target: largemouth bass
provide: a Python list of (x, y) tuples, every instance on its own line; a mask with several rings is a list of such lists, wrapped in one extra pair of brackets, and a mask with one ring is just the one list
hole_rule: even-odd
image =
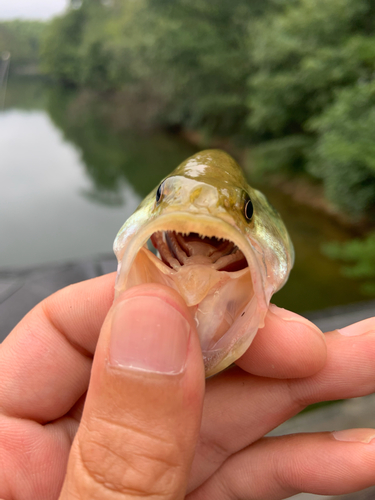
[(181, 164), (148, 195), (121, 228), (114, 242), (114, 250), (119, 263), (116, 285), (117, 294), (133, 286), (148, 282), (165, 284), (178, 291), (185, 301), (195, 321), (201, 344), (207, 377), (224, 369), (241, 356), (250, 345), (258, 329), (264, 326), (264, 320), (272, 294), (281, 288), (287, 280), (294, 260), (294, 251), (289, 235), (279, 214), (269, 203), (262, 193), (248, 185), (238, 164), (225, 152), (218, 150), (207, 150), (194, 155)]

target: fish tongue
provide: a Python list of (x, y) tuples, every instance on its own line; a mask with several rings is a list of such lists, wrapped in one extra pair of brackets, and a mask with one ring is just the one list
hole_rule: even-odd
[(200, 303), (214, 287), (220, 283), (220, 285), (230, 279), (229, 277), (212, 268), (202, 265), (194, 265), (190, 266), (183, 266), (178, 272), (173, 275), (173, 280), (179, 292), (182, 296), (189, 307)]

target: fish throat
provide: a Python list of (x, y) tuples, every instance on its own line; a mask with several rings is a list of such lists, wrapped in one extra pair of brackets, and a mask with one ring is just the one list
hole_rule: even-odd
[(172, 269), (179, 271), (182, 266), (206, 265), (216, 270), (232, 272), (242, 270), (248, 266), (245, 256), (234, 243), (228, 240), (221, 238), (203, 236), (198, 233), (182, 233), (174, 231), (158, 231), (151, 236), (151, 242), (161, 260)]
[(156, 231), (151, 234), (147, 243), (140, 248), (130, 269), (127, 286), (133, 286), (148, 282), (164, 284), (176, 290), (185, 301), (195, 321), (201, 344), (207, 376), (213, 367), (217, 368), (217, 363), (224, 350), (241, 348), (242, 330), (248, 328), (249, 321), (258, 327), (257, 299), (254, 293), (251, 271), (244, 254), (232, 240), (210, 236), (195, 232), (184, 233), (174, 229)]

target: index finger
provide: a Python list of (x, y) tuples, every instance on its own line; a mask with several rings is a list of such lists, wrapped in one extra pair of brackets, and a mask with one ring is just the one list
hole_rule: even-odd
[(65, 415), (88, 388), (92, 359), (102, 323), (113, 301), (115, 273), (72, 285), (59, 291), (47, 298), (30, 311), (8, 336), (0, 346), (0, 412), (15, 417), (31, 419), (41, 423), (45, 423)]
[(327, 356), (327, 349), (324, 335), (317, 326), (305, 318), (295, 313), (270, 304), (265, 320), (265, 326), (258, 331), (250, 347), (236, 363), (244, 370), (258, 376), (284, 379), (289, 378), (300, 378), (310, 376), (322, 369), (325, 364)]

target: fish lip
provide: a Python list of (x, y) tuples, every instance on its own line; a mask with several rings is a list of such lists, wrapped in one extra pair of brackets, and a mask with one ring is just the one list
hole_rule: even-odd
[[(117, 255), (121, 268), (118, 273), (115, 287), (116, 295), (126, 288), (126, 279), (135, 258), (141, 247), (146, 244), (151, 235), (158, 231), (172, 230), (184, 233), (193, 232), (197, 232), (209, 237), (225, 238), (233, 242), (243, 253), (248, 263), (250, 269), (253, 285), (254, 293), (258, 301), (258, 307), (265, 312), (268, 308), (268, 302), (266, 296), (266, 288), (265, 284), (266, 276), (263, 276), (260, 263), (258, 259), (262, 260), (262, 256), (258, 255), (251, 242), (242, 233), (237, 227), (219, 217), (217, 217), (207, 214), (193, 214), (181, 211), (182, 212), (163, 214), (151, 220), (140, 228), (130, 239), (123, 250), (122, 255)], [(126, 260), (126, 266), (123, 265)]]

